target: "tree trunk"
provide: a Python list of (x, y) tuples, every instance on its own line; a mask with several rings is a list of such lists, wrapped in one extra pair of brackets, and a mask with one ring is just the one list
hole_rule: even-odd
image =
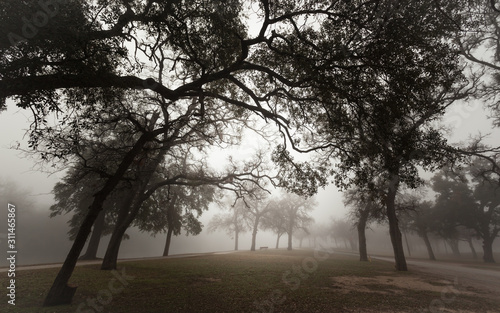
[(168, 256), (169, 254), (169, 249), (171, 241), (172, 234), (173, 230), (174, 229), (170, 228), (167, 231), (167, 236), (165, 245), (164, 249), (163, 256)]
[(259, 221), (260, 216), (257, 215), (255, 218), (255, 220), (253, 228), (252, 236), (251, 249), (249, 250), (254, 251), (255, 251), (256, 241), (256, 236), (258, 231), (258, 227)]
[(407, 236), (407, 234), (406, 230), (402, 233), (404, 233), (404, 236), (407, 248), (408, 254), (411, 258), (411, 252)]
[(143, 134), (138, 140), (130, 151), (126, 154), (114, 175), (107, 180), (103, 188), (97, 192), (84, 220), (76, 236), (72, 246), (47, 295), (42, 306), (50, 306), (64, 304), (70, 304), (76, 290), (77, 286), (69, 286), (68, 283), (81, 252), (91, 231), (92, 227), (100, 212), (107, 197), (117, 185), (130, 165), (133, 161), (136, 155), (138, 155), (144, 145), (148, 141), (152, 134)]
[(472, 239), (470, 236), (467, 240), (468, 243), (472, 253), (473, 258), (476, 259), (478, 258), (477, 253), (475, 249), (473, 244)]
[(395, 186), (391, 186), (388, 191), (386, 202), (387, 215), (389, 223), (389, 229), (391, 241), (393, 248), (395, 260), (395, 264), (396, 270), (401, 271), (408, 271), (405, 257), (404, 252), (401, 233), (399, 229), (398, 220), (396, 215), (395, 202), (395, 198), (397, 190), (397, 183)]
[[(181, 218), (180, 217), (178, 213), (177, 215), (177, 208), (176, 206), (178, 198), (179, 197), (177, 193), (175, 193), (169, 202), (167, 209), (167, 236), (164, 249), (163, 256), (168, 256), (169, 252), (169, 248), (171, 243), (171, 238), (173, 233), (176, 226), (176, 221)], [(180, 232), (180, 229), (177, 230)]]
[(362, 211), (359, 219), (357, 225), (359, 248), (360, 261), (368, 261), (367, 249), (366, 240), (366, 232), (365, 234), (367, 220), (368, 218), (368, 212), (366, 209), (366, 213)]
[(97, 259), (97, 255), (99, 244), (105, 224), (105, 211), (102, 209), (100, 213), (99, 213), (94, 225), (87, 249), (84, 255), (83, 255), (78, 259), (82, 260), (93, 260)]
[(493, 239), (489, 238), (485, 238), (487, 239), (483, 239), (483, 253), (484, 251), (483, 258), (484, 262), (489, 263), (495, 263), (495, 261), (493, 255), (493, 250), (492, 246), (493, 242)]
[(459, 241), (456, 239), (449, 239), (448, 242), (449, 246), (450, 245), (452, 252), (455, 257), (461, 257), (459, 249)]
[(117, 266), (117, 260), (121, 243), (126, 231), (135, 218), (142, 204), (145, 199), (143, 195), (145, 188), (141, 188), (139, 192), (135, 192), (135, 198), (132, 204), (125, 205), (126, 208), (132, 206), (129, 213), (124, 220), (120, 223), (116, 225), (114, 229), (110, 240), (101, 266), (101, 270), (116, 270)]
[(234, 250), (237, 251), (238, 251), (238, 242), (239, 232), (237, 229), (235, 232), (235, 246)]
[(419, 233), (423, 239), (426, 246), (430, 261), (431, 260), (436, 260), (435, 256), (433, 252), (431, 244), (427, 234), (427, 232), (423, 231)]
[(287, 250), (292, 250), (292, 233), (290, 230), (288, 233), (288, 245)]
[(167, 152), (168, 148), (163, 148), (154, 158), (150, 160), (140, 169), (139, 178), (134, 191), (132, 192), (134, 200), (130, 203), (125, 203), (122, 217), (125, 217), (122, 222), (116, 225), (112, 235), (101, 266), (101, 270), (116, 270), (119, 250), (123, 237), (126, 231), (137, 215), (144, 201), (149, 197), (145, 195), (148, 183)]
[(282, 234), (278, 234), (277, 236), (276, 245), (276, 249), (280, 248), (279, 247), (279, 244), (280, 238)]
[(299, 248), (302, 248), (303, 243), (303, 239), (305, 238), (301, 237), (299, 241)]

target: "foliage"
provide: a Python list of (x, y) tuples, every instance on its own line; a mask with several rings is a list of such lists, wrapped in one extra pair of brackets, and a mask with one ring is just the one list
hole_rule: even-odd
[(490, 162), (481, 157), (477, 157), (472, 159), (466, 168), (459, 172), (449, 170), (436, 174), (433, 179), (433, 189), (438, 193), (435, 206), (438, 217), (443, 221), (439, 227), (440, 232), (452, 236), (458, 237), (459, 233), (457, 226), (462, 226), (474, 231), (476, 236), (480, 237), (483, 241), (484, 259), (487, 262), (494, 262), (492, 252), (492, 243), (500, 232), (500, 195), (498, 183), (498, 174), (490, 170), (491, 166)]
[(215, 199), (215, 189), (213, 186), (203, 185), (195, 187), (181, 186), (172, 185), (161, 189), (157, 189), (143, 204), (141, 210), (136, 218), (135, 223), (142, 231), (150, 232), (154, 235), (161, 232), (165, 232), (171, 228), (176, 236), (180, 234), (183, 228), (187, 235), (198, 235), (202, 230), (203, 225), (198, 219), (204, 211), (208, 210), (209, 206)]

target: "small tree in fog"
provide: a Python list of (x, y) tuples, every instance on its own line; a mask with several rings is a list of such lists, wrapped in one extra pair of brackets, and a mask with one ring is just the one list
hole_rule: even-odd
[(256, 243), (256, 238), (259, 227), (261, 222), (266, 216), (269, 212), (272, 201), (268, 198), (266, 193), (262, 189), (260, 191), (247, 198), (238, 199), (235, 205), (239, 207), (242, 211), (246, 222), (248, 227), (252, 232), (251, 251), (255, 251)]
[[(342, 240), (344, 243), (346, 249), (350, 248), (352, 250), (356, 250), (357, 247), (356, 242), (356, 238), (357, 234), (354, 230), (352, 223), (345, 219), (340, 220), (335, 218), (331, 223), (331, 235), (337, 243), (337, 240)], [(347, 243), (349, 243), (349, 247), (348, 247)]]
[(430, 260), (436, 260), (429, 237), (429, 234), (435, 229), (436, 225), (435, 218), (433, 210), (433, 203), (429, 201), (419, 201), (415, 210), (406, 212), (407, 216), (408, 225), (408, 229), (412, 232), (416, 233), (425, 243), (428, 254)]
[(226, 213), (220, 213), (214, 216), (210, 221), (208, 225), (208, 231), (213, 232), (217, 230), (224, 230), (230, 238), (235, 240), (234, 250), (237, 251), (238, 247), (239, 235), (247, 231), (248, 227), (245, 221), (245, 216), (244, 207), (231, 205), (230, 207), (230, 212)]
[(286, 194), (281, 200), (277, 202), (277, 205), (280, 210), (282, 210), (285, 221), (285, 226), (286, 232), (288, 236), (288, 244), (287, 249), (292, 251), (292, 240), (294, 231), (301, 229), (306, 230), (315, 221), (309, 214), (315, 207), (316, 203), (314, 198), (306, 198), (293, 194)]
[(282, 235), (286, 233), (286, 219), (283, 210), (277, 204), (277, 202), (275, 202), (270, 206), (269, 211), (262, 221), (262, 228), (265, 230), (269, 230), (277, 235), (276, 244), (275, 248), (278, 249), (279, 247), (279, 242)]

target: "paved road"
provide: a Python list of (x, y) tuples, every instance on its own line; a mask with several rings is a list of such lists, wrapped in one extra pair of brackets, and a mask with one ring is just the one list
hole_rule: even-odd
[[(467, 266), (454, 263), (438, 262), (419, 260), (407, 260), (407, 263), (410, 270), (415, 269), (427, 273), (437, 275), (451, 281), (458, 279), (458, 284), (461, 286), (470, 286), (482, 289), (486, 289), (492, 292), (500, 295), (500, 270), (481, 269), (473, 268)], [(372, 259), (384, 260), (385, 261), (394, 262), (394, 258), (386, 257), (372, 257)]]
[[(198, 253), (188, 254), (182, 254), (174, 255), (163, 257), (137, 258), (123, 259), (119, 259), (118, 262), (127, 262), (141, 260), (153, 260), (173, 258), (184, 258), (202, 256), (218, 254), (226, 254), (236, 252), (234, 251), (223, 251), (219, 252)], [(20, 266), (16, 266), (16, 271), (23, 270), (30, 270), (52, 268), (60, 268), (62, 265), (62, 263), (56, 263), (52, 264), (44, 264), (34, 265)], [(77, 266), (89, 265), (94, 264), (98, 264), (102, 263), (102, 260), (94, 260), (90, 261), (78, 261)], [(0, 268), (0, 272), (7, 272), (9, 268), (5, 267), (4, 268)]]

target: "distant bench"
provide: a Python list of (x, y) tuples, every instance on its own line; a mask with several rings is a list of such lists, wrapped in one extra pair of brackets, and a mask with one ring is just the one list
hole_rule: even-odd
[(260, 250), (266, 250), (269, 248), (266, 246), (264, 247), (260, 247)]

